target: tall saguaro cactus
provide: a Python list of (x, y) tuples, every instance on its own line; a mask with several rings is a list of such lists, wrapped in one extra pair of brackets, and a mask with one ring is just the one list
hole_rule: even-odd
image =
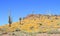
[(9, 18), (8, 16), (9, 20), (8, 18), (9, 27), (11, 27), (12, 22), (11, 17), (11, 12), (9, 12)]
[(11, 22), (11, 17), (9, 15), (9, 27), (11, 27), (12, 21)]

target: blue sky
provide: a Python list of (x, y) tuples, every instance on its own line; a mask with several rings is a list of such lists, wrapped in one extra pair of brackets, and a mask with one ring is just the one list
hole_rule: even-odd
[(27, 15), (32, 13), (33, 10), (34, 12), (34, 14), (47, 14), (47, 11), (52, 14), (60, 15), (60, 0), (0, 0), (0, 25), (3, 25), (8, 23), (8, 13), (10, 9), (11, 11), (11, 13), (12, 21), (15, 22), (19, 20), (19, 17), (23, 17), (27, 16)]

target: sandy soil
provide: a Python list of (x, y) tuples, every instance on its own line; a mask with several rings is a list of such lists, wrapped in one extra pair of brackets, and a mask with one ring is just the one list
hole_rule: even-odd
[[(43, 33), (45, 34), (38, 34), (35, 36), (60, 36), (60, 34), (49, 34)], [(1, 36), (9, 36), (9, 34), (4, 34)], [(25, 36), (26, 36), (26, 35), (25, 34)]]
[(8, 34), (4, 34), (1, 36), (10, 36)]

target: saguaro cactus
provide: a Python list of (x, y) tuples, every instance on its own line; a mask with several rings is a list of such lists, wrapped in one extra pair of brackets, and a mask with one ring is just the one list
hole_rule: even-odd
[(9, 27), (11, 27), (12, 22), (11, 17), (11, 12), (9, 10), (9, 18), (8, 16), (9, 20), (8, 18)]
[(11, 22), (11, 17), (9, 15), (9, 27), (11, 27), (12, 21)]
[(21, 25), (21, 22), (22, 18), (19, 18), (19, 21)]

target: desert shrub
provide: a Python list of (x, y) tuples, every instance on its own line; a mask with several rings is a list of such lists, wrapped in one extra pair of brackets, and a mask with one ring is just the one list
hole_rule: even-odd
[(16, 31), (20, 31), (20, 29), (16, 28), (15, 32)]
[(56, 30), (52, 30), (46, 33), (50, 34), (60, 34), (60, 32)]

